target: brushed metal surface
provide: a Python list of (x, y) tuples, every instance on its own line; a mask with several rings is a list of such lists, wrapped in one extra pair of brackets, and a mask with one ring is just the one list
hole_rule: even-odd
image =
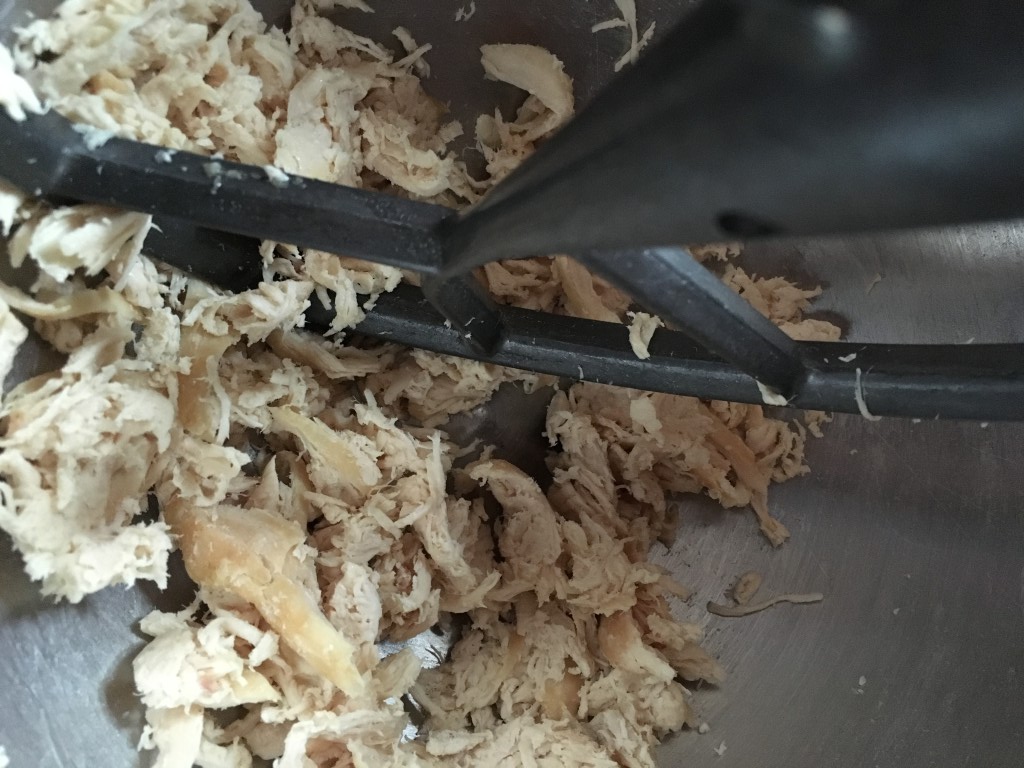
[[(672, 737), (658, 753), (664, 766), (782, 768), (796, 766), (1020, 766), (1024, 749), (1024, 425), (860, 420), (841, 416), (807, 449), (812, 474), (773, 489), (769, 503), (794, 534), (781, 550), (771, 550), (759, 535), (748, 511), (720, 511), (704, 499), (681, 499), (683, 522), (675, 545), (654, 555), (697, 593), (678, 613), (704, 622), (710, 647), (730, 674), (719, 690), (701, 690), (694, 701), (712, 730)], [(134, 623), (154, 605), (175, 607), (188, 599), (189, 585), (177, 569), (168, 595), (149, 587), (105, 590), (74, 607), (40, 600), (5, 537), (0, 536), (0, 737), (16, 767), (148, 765), (135, 752), (142, 714), (131, 687), (130, 660), (143, 644)], [(1016, 224), (866, 238), (765, 244), (752, 247), (741, 261), (759, 274), (788, 273), (828, 285), (816, 307), (843, 318), (854, 341), (1024, 340), (1024, 226)], [(434, 42), (435, 90), (463, 117), (496, 97), (481, 86), (474, 50), (477, 43), (531, 41), (549, 45), (564, 58), (583, 95), (594, 91), (623, 47), (620, 35), (586, 32), (592, 22), (613, 15), (612, 0), (579, 0), (570, 9), (541, 0), (522, 0), (514, 6), (477, 0), (477, 13), (469, 22), (448, 23), (465, 1), (379, 5), (374, 17), (356, 17), (368, 33), (404, 23), (421, 42)], [(504, 390), (490, 406), (458, 419), (458, 432), (496, 441), (502, 454), (540, 472), (545, 445), (540, 435), (545, 397)], [(765, 573), (763, 592), (821, 590), (827, 597), (819, 606), (783, 606), (741, 620), (710, 617), (702, 609), (741, 572), (753, 568)], [(45, 13), (54, 3), (0, 1), (0, 29), (22, 22), (25, 7)], [(641, 21), (674, 18), (687, 3), (639, 1)], [(53, 364), (54, 357), (30, 351), (20, 363), (19, 376)], [(497, 98), (512, 100), (516, 94), (497, 87)]]

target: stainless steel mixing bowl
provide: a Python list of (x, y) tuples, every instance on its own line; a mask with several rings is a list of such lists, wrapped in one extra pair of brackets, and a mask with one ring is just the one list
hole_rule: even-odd
[[(840, 416), (807, 451), (812, 474), (772, 490), (771, 506), (792, 532), (792, 540), (777, 552), (767, 546), (747, 512), (722, 512), (703, 499), (681, 499), (683, 524), (673, 549), (654, 555), (697, 593), (684, 613), (707, 624), (708, 644), (730, 673), (721, 689), (700, 691), (695, 701), (712, 728), (709, 734), (682, 733), (660, 748), (662, 765), (778, 768), (840, 766), (1021, 766), (1024, 762), (1024, 425), (863, 420)], [(179, 568), (174, 589), (162, 596), (150, 586), (108, 590), (73, 606), (43, 602), (22, 572), (20, 561), (0, 535), (0, 739), (17, 767), (146, 765), (133, 749), (141, 727), (141, 709), (133, 694), (129, 663), (143, 643), (134, 623), (154, 606), (175, 606), (190, 596)], [(1024, 224), (866, 238), (761, 244), (751, 247), (741, 261), (760, 274), (786, 273), (828, 286), (817, 307), (844, 318), (854, 341), (1024, 341)], [(498, 102), (511, 107), (518, 94), (482, 81), (476, 46), (488, 42), (537, 42), (562, 56), (584, 99), (611, 75), (612, 62), (624, 49), (622, 30), (590, 34), (590, 24), (615, 15), (614, 0), (477, 2), (473, 18), (455, 25), (454, 15), (468, 0), (377, 3), (377, 14), (345, 13), (353, 26), (384, 41), (395, 24), (405, 24), (420, 42), (433, 42), (431, 90), (464, 119)], [(459, 420), (460, 432), (497, 440), (506, 456), (530, 469), (542, 465), (541, 423), (545, 399), (508, 390), (486, 408)], [(782, 607), (743, 619), (708, 618), (703, 609), (741, 570), (763, 571), (769, 590), (824, 591), (826, 600), (816, 606)], [(666, 27), (690, 5), (686, 0), (638, 0), (640, 20)], [(23, 22), (28, 11), (46, 14), (55, 2), (0, 0), (0, 30)], [(52, 364), (52, 358), (29, 351), (16, 375)], [(284, 20), (287, 2), (256, 2), (272, 20)]]

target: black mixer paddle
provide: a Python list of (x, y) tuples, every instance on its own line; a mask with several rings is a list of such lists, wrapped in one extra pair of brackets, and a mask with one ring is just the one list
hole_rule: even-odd
[[(381, 298), (356, 331), (424, 349), (545, 373), (648, 390), (813, 409), (921, 417), (1024, 419), (1024, 345), (882, 345), (794, 342), (674, 244), (779, 235), (840, 233), (1014, 218), (1024, 214), (1024, 50), (1024, 4), (1010, 0), (853, 0), (822, 4), (789, 0), (707, 0), (477, 205), (465, 212), (311, 180), (115, 138), (90, 149), (69, 122), (52, 112), (19, 122), (0, 112), (0, 176), (36, 196), (107, 204), (155, 214), (161, 231), (147, 237), (146, 253), (228, 290), (258, 285), (261, 264), (253, 237), (353, 256), (418, 272), (424, 288), (403, 285)], [(554, 253), (570, 254), (678, 329), (655, 332), (647, 360), (636, 359), (623, 326), (495, 305), (470, 272), (490, 261)], [(328, 312), (316, 305), (306, 313), (310, 325), (329, 326)]]

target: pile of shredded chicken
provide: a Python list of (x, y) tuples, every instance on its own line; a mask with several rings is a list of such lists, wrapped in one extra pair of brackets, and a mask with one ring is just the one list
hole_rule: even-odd
[[(59, 370), (19, 383), (3, 397), (0, 428), (0, 520), (45, 594), (75, 602), (109, 585), (148, 579), (164, 586), (169, 554), (177, 547), (198, 590), (194, 605), (178, 614), (152, 613), (141, 626), (152, 639), (134, 662), (135, 679), (149, 722), (139, 746), (158, 750), (158, 767), (248, 766), (256, 755), (284, 768), (359, 766), (651, 766), (657, 741), (695, 721), (689, 683), (722, 680), (721, 666), (701, 649), (699, 627), (673, 617), (669, 599), (686, 591), (645, 557), (654, 540), (671, 542), (675, 523), (670, 494), (706, 493), (726, 507), (752, 507), (775, 545), (788, 535), (766, 508), (768, 486), (803, 473), (804, 425), (767, 417), (761, 408), (583, 384), (553, 389), (546, 424), (553, 481), (549, 488), (487, 451), (454, 469), (459, 450), (443, 430), (449, 416), (486, 402), (502, 383), (539, 387), (537, 376), (385, 345), (345, 343), (343, 331), (403, 278), (396, 270), (284, 244), (264, 243), (264, 283), (249, 292), (229, 296), (142, 256), (151, 217), (88, 205), (55, 208), (0, 186), (0, 220), (11, 261), (34, 263), (39, 275), (28, 292), (0, 286), (0, 374), (6, 377), (31, 327), (67, 359)], [(405, 32), (403, 57), (324, 18), (333, 0), (297, 0), (288, 33), (268, 27), (246, 0), (67, 0), (52, 17), (24, 28), (13, 55), (0, 48), (0, 104), (15, 116), (50, 106), (85, 126), (83, 140), (102, 141), (105, 132), (267, 167), (268, 177), (295, 174), (461, 207), (484, 194), (573, 113), (572, 82), (554, 55), (529, 45), (484, 45), (481, 74), (513, 84), (528, 94), (517, 115), (485, 114), (474, 127), (487, 175), (473, 179), (447, 145), (463, 131), (422, 89), (423, 52)], [(500, 301), (625, 324), (642, 354), (657, 318), (627, 314), (629, 299), (563, 255), (486, 266), (481, 277)], [(727, 268), (725, 280), (795, 337), (834, 337), (838, 330), (801, 316), (815, 292)], [(411, 639), (452, 614), (465, 626), (448, 659), (429, 668), (408, 648), (384, 657), (380, 643)], [(338, 320), (327, 338), (302, 331), (302, 312), (332, 292)], [(410, 721), (402, 701), (414, 700), (425, 717), (418, 738), (402, 738)], [(729, 247), (693, 249), (699, 258), (730, 256)]]

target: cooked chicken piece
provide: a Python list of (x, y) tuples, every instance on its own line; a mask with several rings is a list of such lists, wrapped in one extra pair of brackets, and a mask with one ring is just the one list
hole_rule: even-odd
[(0, 522), (22, 553), (29, 576), (43, 582), (43, 592), (77, 602), (87, 594), (114, 583), (130, 584), (143, 577), (166, 584), (167, 557), (172, 546), (164, 523), (130, 524), (144, 509), (145, 493), (162, 473), (174, 426), (174, 404), (128, 371), (108, 366), (92, 376), (64, 374), (27, 382), (7, 396), (1, 413), (6, 424), (0, 447)]
[(477, 625), (464, 633), (452, 651), (450, 663), (433, 669), (424, 670), (413, 689), (414, 698), (431, 717), (431, 724), (441, 728), (463, 728), (475, 712), (489, 708), (495, 703), (503, 685), (512, 675), (523, 653), (524, 640), (514, 629), (489, 612), (479, 616)]
[(566, 720), (536, 719), (525, 716), (498, 726), (482, 740), (457, 732), (431, 733), (427, 743), (427, 750), (434, 755), (449, 756), (450, 764), (462, 768), (490, 766), (496, 768), (518, 768), (524, 764), (524, 755), (536, 768), (615, 768), (619, 765), (610, 750), (595, 741), (582, 726)]
[(189, 575), (201, 586), (210, 590), (225, 590), (252, 603), (271, 627), (304, 659), (322, 675), (352, 697), (364, 691), (366, 683), (353, 662), (356, 650), (352, 643), (334, 629), (321, 610), (310, 551), (306, 545), (304, 532), (294, 523), (255, 509), (245, 510), (223, 505), (211, 508), (199, 508), (178, 500), (171, 500), (164, 511), (172, 530), (178, 537)]
[(27, 330), (14, 315), (7, 303), (0, 299), (0, 392), (5, 390), (4, 383), (13, 368), (18, 351), (29, 335)]
[(343, 380), (360, 378), (384, 369), (392, 361), (388, 350), (378, 352), (366, 351), (354, 348), (331, 344), (313, 335), (275, 330), (269, 336), (267, 340), (270, 346), (279, 356), (308, 367), (323, 374), (333, 380)]
[(738, 577), (730, 589), (730, 595), (733, 601), (738, 605), (746, 605), (757, 592), (760, 588), (763, 578), (759, 572), (755, 571), (746, 571)]
[(520, 307), (609, 322), (621, 322), (621, 317), (632, 301), (602, 278), (589, 272), (584, 266), (567, 256), (558, 255), (552, 258), (543, 257), (488, 263), (480, 272), (491, 294), (501, 302)]
[(426, 426), (436, 426), (444, 423), (452, 415), (470, 410), (487, 401), (504, 382), (521, 381), (529, 391), (542, 380), (540, 376), (469, 360), (438, 355), (420, 349), (399, 355), (399, 364), (389, 370), (368, 377), (367, 383), (377, 399), (386, 405), (396, 404), (406, 409), (411, 416)]
[(547, 51), (536, 46), (503, 44), (481, 46), (483, 68), (490, 77), (516, 86), (531, 94), (519, 109), (515, 120), (507, 123), (498, 111), (493, 115), (480, 115), (475, 126), (477, 145), (485, 157), (490, 184), (498, 182), (532, 152), (536, 141), (560, 126), (572, 113), (574, 102), (571, 79), (565, 73), (561, 62)]
[(31, 217), (10, 240), (9, 253), (13, 265), (18, 267), (29, 257), (45, 272), (57, 281), (64, 281), (80, 270), (86, 275), (95, 276), (114, 262), (124, 266), (139, 256), (144, 240), (152, 224), (152, 217), (144, 214), (116, 210), (96, 205), (77, 205), (52, 211), (37, 217)]
[(27, 113), (39, 113), (43, 111), (43, 106), (30, 84), (15, 71), (14, 61), (10, 52), (6, 47), (0, 46), (0, 107), (4, 108), (10, 117), (15, 120), (24, 120)]
[(601, 619), (598, 635), (599, 647), (606, 660), (615, 668), (624, 672), (665, 682), (675, 679), (675, 671), (661, 655), (645, 645), (639, 628), (628, 611), (621, 611)]
[(640, 35), (637, 20), (637, 12), (635, 0), (615, 0), (615, 4), (621, 14), (621, 18), (612, 19), (595, 25), (590, 31), (596, 33), (608, 29), (624, 27), (629, 31), (629, 45), (627, 51), (615, 62), (614, 71), (619, 72), (625, 65), (635, 63), (640, 53), (652, 39), (656, 25), (653, 21)]
[(204, 717), (201, 710), (192, 710), (182, 707), (172, 709), (150, 708), (146, 710), (146, 724), (139, 742), (139, 749), (152, 749), (157, 751), (157, 758), (154, 763), (154, 768), (192, 768), (201, 750)]
[[(279, 695), (269, 682), (256, 668), (266, 657), (277, 653), (277, 638), (229, 616), (218, 616), (202, 627), (177, 615), (155, 613), (143, 620), (142, 629), (155, 638), (133, 661), (136, 685), (144, 703), (149, 707), (163, 709), (201, 707), (225, 709), (243, 704), (278, 700)], [(252, 650), (244, 656), (239, 653), (239, 645), (248, 645)]]
[(808, 310), (812, 299), (821, 294), (821, 288), (802, 289), (783, 277), (761, 278), (749, 275), (742, 269), (729, 264), (725, 270), (723, 281), (753, 305), (757, 310), (777, 324), (792, 337), (799, 340), (835, 341), (840, 338), (840, 329), (832, 323), (822, 320), (802, 318), (802, 313)]
[(497, 539), (499, 550), (504, 560), (499, 566), (503, 572), (503, 581), (500, 590), (507, 599), (525, 591), (535, 591), (543, 602), (556, 594), (564, 594), (566, 576), (556, 564), (562, 554), (562, 539), (560, 523), (546, 498), (534, 480), (517, 468), (505, 461), (494, 460), (477, 463), (469, 468), (469, 475), (486, 486), (503, 508), (502, 522)]
[(649, 345), (655, 331), (660, 327), (664, 327), (664, 323), (659, 317), (640, 312), (630, 313), (631, 317), (629, 327), (629, 339), (632, 350), (638, 359), (645, 360), (650, 358)]
[(311, 458), (310, 472), (312, 477), (319, 487), (334, 488), (340, 493), (348, 489), (362, 494), (381, 479), (380, 471), (376, 463), (378, 453), (367, 438), (352, 432), (340, 434), (331, 429), (318, 419), (306, 418), (288, 408), (272, 408), (271, 413), (276, 427), (297, 437)]
[(567, 256), (556, 256), (554, 260), (554, 273), (565, 295), (564, 306), (566, 313), (570, 315), (608, 322), (621, 322), (620, 316), (629, 304), (629, 298), (597, 276), (593, 275), (583, 266)]

